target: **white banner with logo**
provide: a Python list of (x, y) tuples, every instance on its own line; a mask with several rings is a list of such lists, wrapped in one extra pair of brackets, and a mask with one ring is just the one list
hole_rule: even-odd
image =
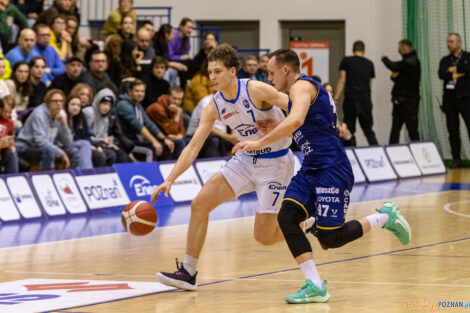
[(408, 178), (412, 177), (421, 176), (421, 172), (412, 155), (408, 146), (404, 145), (398, 146), (391, 146), (385, 147), (386, 152), (393, 167), (400, 178)]
[(369, 182), (375, 182), (380, 181), (397, 179), (397, 176), (394, 171), (386, 155), (385, 151), (383, 147), (367, 147), (365, 148), (356, 148), (354, 151), (361, 166)]
[(107, 302), (166, 291), (176, 289), (173, 287), (168, 287), (160, 283), (154, 282), (112, 281), (90, 280), (37, 279), (34, 278), (0, 283), (0, 312), (17, 312), (28, 313), (49, 311), (81, 306), (85, 306), (89, 304)]
[(107, 173), (105, 174), (101, 174), (80, 176), (76, 176), (75, 179), (84, 198), (87, 204), (90, 209), (98, 209), (119, 206), (128, 204), (130, 202), (128, 197), (117, 174), (118, 173)]
[(21, 217), (18, 211), (12, 198), (11, 197), (6, 185), (3, 179), (0, 178), (0, 219), (3, 221), (12, 221), (19, 220)]
[[(203, 187), (199, 179), (193, 166), (191, 165), (182, 175), (175, 180), (170, 191), (170, 195), (175, 202), (181, 202), (192, 201)], [(163, 179), (166, 179), (169, 175), (175, 164), (176, 163), (166, 163), (159, 165), (159, 169)]]
[(39, 206), (35, 198), (26, 178), (23, 176), (13, 176), (7, 178), (7, 184), (15, 203), (16, 203), (18, 209), (22, 216), (27, 219), (41, 217), (42, 214)]
[(78, 214), (87, 212), (87, 207), (82, 198), (74, 180), (72, 175), (66, 172), (64, 173), (58, 173), (53, 175), (53, 179), (54, 183), (63, 202), (68, 212), (72, 214)]
[(353, 150), (351, 149), (345, 149), (346, 151), (347, 156), (351, 164), (352, 170), (353, 170), (354, 180), (355, 183), (362, 183), (366, 182), (366, 178), (358, 162)]
[(215, 174), (219, 172), (226, 163), (226, 159), (218, 159), (220, 160), (201, 161), (195, 162), (195, 166), (203, 184), (205, 184), (209, 179), (211, 177)]
[(298, 54), (300, 62), (300, 71), (310, 77), (314, 75), (321, 77), (324, 82), (329, 81), (329, 42), (323, 41), (294, 41), (290, 43), (292, 49)]
[(57, 216), (66, 214), (66, 210), (54, 186), (53, 182), (51, 178), (48, 174), (41, 174), (39, 175), (32, 175), (31, 179), (33, 186), (45, 212), (50, 216)]
[(421, 143), (410, 143), (410, 149), (423, 175), (442, 174), (446, 173), (446, 168), (436, 147), (433, 142), (425, 142)]

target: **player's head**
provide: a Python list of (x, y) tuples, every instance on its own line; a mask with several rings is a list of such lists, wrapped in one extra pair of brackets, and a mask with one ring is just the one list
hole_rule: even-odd
[(288, 80), (288, 76), (294, 76), (300, 73), (300, 63), (298, 55), (294, 51), (290, 49), (279, 49), (269, 54), (268, 69), (268, 78), (272, 83), (275, 88), (280, 91), (286, 91), (289, 89)]
[(236, 50), (228, 44), (223, 43), (210, 52), (208, 56), (208, 69), (209, 77), (213, 85), (214, 89), (218, 91), (227, 88), (233, 81), (237, 76), (237, 70), (239, 69), (240, 65), (239, 59)]

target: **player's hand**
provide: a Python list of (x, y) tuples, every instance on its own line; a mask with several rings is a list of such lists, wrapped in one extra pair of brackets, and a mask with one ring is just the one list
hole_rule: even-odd
[(244, 142), (240, 142), (235, 145), (232, 150), (232, 153), (236, 153), (238, 151), (243, 152), (249, 150), (257, 150), (261, 148), (262, 147), (259, 142), (260, 141), (242, 141)]
[(400, 72), (392, 72), (391, 75), (392, 78), (395, 78), (399, 76)]
[(275, 119), (269, 118), (268, 118), (264, 120), (260, 120), (255, 123), (257, 129), (266, 134), (273, 130), (279, 123), (279, 121)]
[(163, 191), (165, 197), (168, 197), (168, 195), (172, 185), (172, 182), (166, 181), (166, 179), (163, 183), (158, 186), (157, 187), (152, 194), (150, 200), (151, 203), (154, 203), (158, 201), (158, 194)]

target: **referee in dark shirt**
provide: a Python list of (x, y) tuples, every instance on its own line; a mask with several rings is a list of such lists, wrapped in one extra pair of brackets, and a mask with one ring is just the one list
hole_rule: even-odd
[(358, 118), (360, 125), (370, 146), (378, 144), (374, 131), (372, 130), (373, 120), (372, 112), (371, 91), (372, 80), (375, 76), (374, 65), (370, 60), (364, 57), (365, 47), (363, 41), (356, 41), (353, 45), (353, 56), (344, 57), (340, 64), (339, 70), (341, 71), (341, 75), (337, 85), (336, 92), (334, 99), (337, 102), (345, 86), (345, 96), (343, 104), (344, 121), (347, 125), (352, 135), (351, 142), (355, 147), (356, 143), (354, 135), (356, 128), (356, 118)]
[(439, 67), (439, 76), (443, 81), (443, 89), (444, 87), (442, 109), (446, 116), (446, 120), (453, 160), (452, 167), (457, 168), (462, 166), (461, 155), (461, 143), (459, 125), (459, 114), (461, 115), (466, 125), (470, 138), (470, 53), (462, 50), (462, 43), (460, 35), (456, 33), (450, 33), (447, 38), (447, 46), (450, 54), (441, 59)]
[(421, 71), (420, 66), (420, 62), (416, 55), (416, 51), (412, 49), (412, 42), (406, 39), (399, 41), (398, 51), (402, 57), (401, 61), (394, 62), (384, 55), (382, 61), (388, 69), (392, 71), (391, 79), (395, 82), (392, 91), (392, 101), (393, 105), (392, 120), (392, 127), (389, 142), (391, 144), (397, 144), (399, 141), (400, 132), (404, 122), (405, 123), (411, 141), (419, 141), (418, 122), (418, 109), (420, 96), (419, 91), (420, 75)]

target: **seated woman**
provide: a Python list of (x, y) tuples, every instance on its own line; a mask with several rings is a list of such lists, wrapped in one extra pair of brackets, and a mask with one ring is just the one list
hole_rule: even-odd
[(12, 118), (15, 123), (15, 127), (21, 127), (23, 124), (22, 119), (24, 111), (28, 108), (29, 98), (32, 91), (32, 87), (30, 82), (28, 78), (29, 76), (29, 65), (25, 62), (21, 61), (16, 63), (15, 63), (12, 69), (12, 75), (10, 79), (5, 82), (9, 90), (10, 94), (15, 100), (15, 107), (12, 113)]
[(121, 78), (134, 77), (139, 77), (141, 70), (140, 61), (142, 60), (144, 53), (140, 51), (136, 42), (132, 40), (127, 40), (123, 42), (121, 49)]
[(78, 83), (78, 84), (74, 86), (69, 95), (69, 97), (77, 97), (81, 100), (81, 104), (82, 108), (84, 108), (88, 106), (92, 103), (94, 97), (93, 92), (91, 86), (85, 83)]
[(72, 48), (71, 43), (72, 45), (72, 38), (70, 34), (66, 30), (66, 17), (62, 15), (57, 15), (59, 16), (54, 17), (52, 21), (51, 28), (50, 44), (57, 52), (61, 60), (64, 61), (68, 58), (73, 56)]

